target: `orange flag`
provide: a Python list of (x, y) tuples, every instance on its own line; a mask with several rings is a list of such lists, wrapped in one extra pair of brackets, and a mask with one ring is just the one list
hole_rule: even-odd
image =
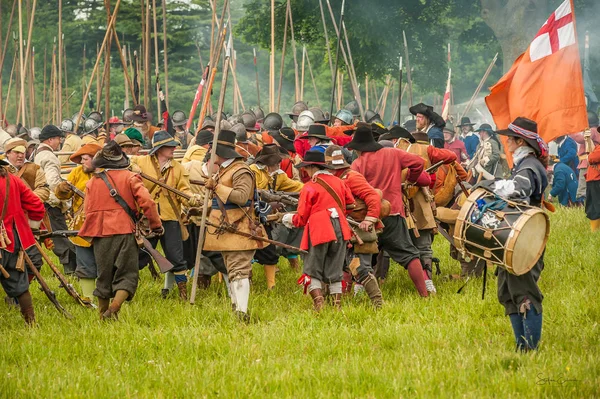
[(538, 133), (547, 143), (562, 135), (584, 131), (588, 126), (582, 71), (576, 32), (574, 8), (572, 0), (566, 0), (559, 6), (542, 27), (525, 53), (517, 59), (507, 74), (501, 78), (499, 82), (491, 88), (491, 94), (485, 98), (498, 129), (506, 129), (513, 120), (520, 116), (535, 120), (538, 125)]

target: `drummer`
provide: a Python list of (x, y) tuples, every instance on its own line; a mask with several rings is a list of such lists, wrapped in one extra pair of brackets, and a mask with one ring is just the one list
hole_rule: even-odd
[[(514, 166), (510, 178), (505, 180), (497, 180), (483, 185), (488, 187), (496, 194), (501, 197), (512, 200), (525, 201), (532, 206), (541, 207), (544, 196), (544, 192), (548, 184), (546, 169), (548, 162), (548, 146), (538, 134), (536, 122), (525, 118), (519, 117), (504, 130), (498, 131), (498, 134), (508, 136), (506, 144), (513, 157)], [(541, 337), (542, 323), (542, 304), (543, 296), (537, 283), (544, 266), (543, 253), (540, 258), (529, 272), (519, 276), (510, 273), (502, 268), (498, 268), (498, 300), (505, 308), (505, 312), (510, 318), (516, 341), (517, 351), (524, 352), (537, 349)]]

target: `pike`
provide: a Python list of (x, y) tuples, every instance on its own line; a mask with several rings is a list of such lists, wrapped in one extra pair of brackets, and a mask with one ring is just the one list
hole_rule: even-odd
[(257, 63), (256, 50), (257, 49), (253, 48), (253, 58), (255, 73), (256, 80), (257, 100), (258, 105), (259, 109), (261, 107), (260, 102), (260, 96), (259, 79)]
[(58, 311), (64, 315), (68, 319), (73, 319), (73, 317), (60, 303), (57, 299), (55, 294), (49, 287), (37, 269), (33, 264), (28, 254), (24, 250), (24, 258), (31, 272), (35, 277), (40, 285), (41, 290), (43, 291), (48, 298), (54, 305)]
[(496, 63), (498, 56), (497, 52), (492, 61), (489, 65), (487, 69), (478, 86), (473, 94), (461, 116), (458, 120), (459, 120), (469, 112), (476, 98), (477, 97), (490, 74), (493, 68)]
[(407, 75), (409, 90), (409, 107), (413, 107), (413, 91), (411, 73), (408, 47), (406, 35), (404, 30), (403, 29), (403, 34), (404, 46), (406, 61)]
[(198, 86), (189, 116), (188, 121), (186, 125), (186, 131), (189, 131), (193, 122), (197, 107), (202, 97), (203, 90), (205, 85), (208, 78), (208, 74), (210, 69), (210, 63), (205, 69), (200, 82)]
[(278, 88), (277, 101), (276, 105), (275, 112), (279, 113), (280, 107), (282, 87), (283, 77), (283, 72), (285, 57), (287, 42), (287, 35), (289, 19), (289, 14), (287, 10), (290, 6), (290, 1), (288, 0), (286, 6), (285, 22), (284, 27), (284, 34), (283, 39), (281, 59), (280, 66)]
[(401, 108), (403, 91), (402, 89), (403, 67), (403, 60), (402, 56), (400, 56), (399, 67), (399, 84), (397, 110), (397, 118), (398, 124), (401, 124)]
[[(341, 33), (338, 29), (337, 33), (337, 37), (335, 66), (334, 70), (336, 73), (338, 69), (339, 61), (339, 55), (341, 44)], [(335, 97), (335, 93), (337, 77), (337, 73), (334, 76), (332, 87), (330, 114), (329, 112), (330, 118), (333, 114), (333, 112)], [(343, 21), (344, 13), (345, 0), (342, 0), (342, 3), (340, 19), (340, 26)]]

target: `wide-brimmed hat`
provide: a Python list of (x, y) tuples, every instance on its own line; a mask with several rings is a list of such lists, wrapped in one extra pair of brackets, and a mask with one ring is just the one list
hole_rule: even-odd
[(227, 159), (242, 158), (244, 157), (235, 151), (236, 145), (235, 147), (236, 133), (228, 130), (221, 130), (219, 134), (216, 144), (216, 154), (221, 157)]
[(208, 144), (212, 142), (214, 137), (214, 133), (207, 130), (201, 130), (201, 131), (197, 133), (195, 140), (195, 144), (200, 146)]
[(295, 137), (295, 133), (293, 129), (288, 127), (283, 127), (278, 131), (270, 133), (276, 142), (282, 147), (288, 151), (296, 153), (296, 150), (294, 144)]
[(184, 111), (179, 110), (175, 110), (177, 111), (174, 111), (171, 118), (173, 123), (173, 126), (177, 126), (176, 127), (185, 125), (188, 121), (188, 119), (185, 114)]
[(493, 135), (497, 132), (495, 132), (490, 124), (481, 124), (477, 130), (476, 130), (477, 132), (484, 131), (490, 134), (491, 135)]
[(298, 169), (309, 166), (320, 166), (329, 169), (333, 169), (325, 161), (325, 156), (324, 152), (314, 150), (310, 150), (306, 152), (306, 153), (302, 162), (294, 166)]
[(4, 143), (4, 152), (7, 153), (10, 151), (24, 153), (26, 152), (27, 142), (26, 140), (16, 137), (15, 137), (8, 140)]
[(317, 138), (321, 140), (331, 140), (331, 138), (326, 135), (326, 126), (322, 124), (313, 124), (309, 126), (306, 136), (307, 138), (312, 137)]
[(414, 115), (420, 114), (424, 115), (437, 127), (443, 128), (446, 123), (444, 119), (439, 115), (435, 112), (433, 107), (423, 103), (419, 103), (409, 108), (409, 111)]
[(122, 132), (134, 143), (132, 144), (136, 145), (143, 146), (145, 142), (145, 141), (141, 133), (138, 129), (131, 127)]
[(40, 142), (42, 142), (51, 138), (56, 137), (64, 137), (64, 133), (57, 127), (53, 125), (46, 125), (42, 130), (42, 131), (39, 137)]
[(408, 140), (411, 144), (416, 142), (415, 138), (411, 135), (409, 131), (398, 125), (396, 125), (391, 128), (389, 132), (380, 136), (379, 139), (379, 143), (383, 140), (399, 139), (403, 139)]
[(121, 147), (114, 141), (110, 141), (109, 143), (105, 145), (102, 149), (97, 152), (92, 161), (92, 165), (94, 168), (117, 169), (124, 169), (129, 167), (130, 163), (129, 158), (125, 156)]
[(383, 148), (380, 144), (375, 141), (372, 131), (371, 124), (362, 123), (357, 125), (356, 130), (352, 139), (349, 143), (345, 145), (346, 148), (355, 150), (363, 152), (375, 152)]
[(130, 117), (132, 121), (139, 122), (146, 122), (150, 120), (151, 116), (149, 112), (147, 112), (146, 107), (143, 105), (139, 104), (134, 107), (133, 112)]
[(457, 134), (456, 133), (454, 126), (451, 121), (447, 121), (446, 124), (446, 125), (443, 130), (443, 133), (445, 133), (447, 132), (453, 135)]
[(429, 137), (426, 132), (418, 131), (413, 133), (412, 134), (413, 137), (416, 141), (417, 142), (425, 144), (429, 144)]
[(335, 145), (330, 145), (325, 151), (325, 162), (333, 169), (345, 169), (351, 166), (347, 163), (343, 154), (342, 147)]
[(164, 147), (176, 147), (180, 145), (180, 142), (170, 135), (167, 131), (161, 130), (155, 132), (152, 138), (152, 148), (149, 153), (149, 155), (153, 155), (159, 148)]
[(459, 125), (457, 125), (458, 127), (469, 126), (473, 126), (476, 124), (471, 122), (469, 117), (462, 117)]
[(89, 143), (84, 145), (78, 150), (70, 156), (69, 160), (74, 163), (79, 164), (81, 161), (82, 155), (88, 155), (94, 157), (102, 148), (101, 146), (95, 143)]
[(544, 156), (548, 155), (548, 146), (545, 142), (539, 135), (537, 131), (537, 124), (535, 121), (522, 117), (517, 117), (508, 127), (508, 129), (497, 131), (497, 134), (519, 138), (523, 139), (531, 147), (532, 147), (538, 156)]
[(131, 146), (135, 146), (137, 144), (134, 144), (132, 140), (126, 135), (122, 133), (115, 135), (114, 139), (113, 140), (118, 143), (121, 147)]
[(282, 161), (282, 157), (279, 148), (276, 144), (266, 144), (256, 155), (255, 160), (257, 163), (261, 163), (268, 166), (272, 166), (277, 164)]

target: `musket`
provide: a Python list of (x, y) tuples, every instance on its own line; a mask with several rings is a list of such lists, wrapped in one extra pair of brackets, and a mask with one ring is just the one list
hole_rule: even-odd
[(143, 251), (147, 252), (156, 262), (161, 273), (165, 273), (171, 271), (174, 267), (172, 263), (152, 246), (150, 242), (144, 237), (142, 237), (143, 245)]
[(187, 200), (188, 200), (192, 197), (191, 196), (166, 184), (142, 172), (137, 173), (143, 178), (179, 196)]
[(296, 247), (263, 237), (255, 236), (249, 233), (243, 232), (236, 229), (232, 226), (226, 223), (224, 223), (220, 226), (211, 222), (206, 219), (206, 225), (234, 234), (254, 240), (275, 245), (284, 248), (292, 250), (296, 252), (307, 254), (308, 252)]
[(33, 274), (39, 283), (42, 290), (51, 302), (52, 302), (59, 312), (63, 314), (67, 319), (72, 319), (73, 317), (59, 302), (56, 297), (55, 293), (50, 289), (46, 282), (42, 277), (40, 273), (37, 269), (33, 264), (30, 258), (26, 252), (24, 252), (24, 257), (27, 264), (30, 270)]
[(74, 193), (83, 199), (85, 198), (85, 196), (84, 192), (79, 189), (73, 184), (70, 181), (66, 180), (62, 180), (66, 182), (68, 182), (67, 183)]
[(37, 241), (34, 241), (34, 244), (42, 256), (57, 278), (60, 282), (62, 287), (66, 290), (66, 292), (76, 300), (76, 302), (85, 307), (93, 308), (93, 304), (84, 301), (74, 288), (67, 280), (58, 269), (51, 260)]
[(288, 195), (289, 193), (272, 192), (267, 190), (257, 190), (261, 198), (262, 199), (267, 202), (277, 202), (281, 203), (285, 205), (296, 206), (298, 205), (298, 199)]
[(63, 237), (65, 238), (77, 236), (79, 232), (79, 230), (56, 230), (52, 231), (42, 230), (40, 231), (39, 232), (39, 240), (43, 240), (48, 238), (59, 237)]

